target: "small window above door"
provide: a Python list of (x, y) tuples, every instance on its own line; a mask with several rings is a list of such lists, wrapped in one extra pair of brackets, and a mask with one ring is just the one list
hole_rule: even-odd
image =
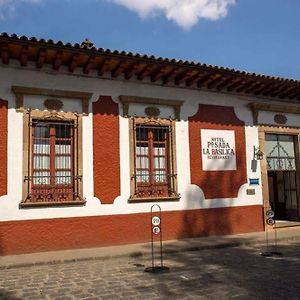
[(267, 162), (267, 166), (268, 170), (276, 171), (277, 170), (281, 171), (284, 170), (291, 171), (296, 170), (296, 166), (295, 143), (295, 137), (292, 135), (270, 134), (265, 134), (265, 142)]

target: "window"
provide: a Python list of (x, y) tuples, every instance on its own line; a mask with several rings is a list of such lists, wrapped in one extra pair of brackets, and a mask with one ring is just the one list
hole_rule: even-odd
[(32, 164), (32, 200), (35, 202), (47, 200), (48, 201), (69, 201), (73, 199), (74, 187), (73, 183), (74, 179), (73, 169), (74, 153), (74, 124), (71, 122), (47, 122), (36, 120), (32, 121)]
[(173, 128), (171, 125), (171, 121), (168, 121), (163, 124), (152, 122), (138, 122), (132, 125), (132, 145), (131, 149), (132, 155), (132, 191), (131, 200), (154, 200), (170, 198), (179, 199), (176, 189), (175, 157), (174, 152), (174, 141)]
[(24, 180), (25, 186), (25, 196), (20, 206), (56, 205), (77, 204), (84, 204), (85, 202), (81, 196), (81, 177), (79, 174), (79, 153), (78, 118), (69, 119), (59, 118), (36, 118), (29, 113), (26, 144), (27, 158), (27, 167)]
[(267, 166), (269, 171), (275, 170), (273, 171), (284, 170), (295, 171), (296, 169), (295, 141), (294, 143), (295, 137), (292, 135), (287, 135), (281, 134), (283, 135), (273, 134), (265, 134), (266, 144)]

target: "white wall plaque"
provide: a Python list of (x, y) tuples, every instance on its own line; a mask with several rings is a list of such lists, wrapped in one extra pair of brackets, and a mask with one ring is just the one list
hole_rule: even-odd
[(160, 232), (161, 231), (159, 226), (155, 226), (155, 228), (154, 226), (152, 230), (154, 234), (159, 234)]
[(156, 216), (155, 215), (152, 219), (152, 225), (155, 226), (159, 226), (160, 224), (160, 218)]
[(201, 129), (200, 133), (201, 137), (202, 153), (202, 169), (206, 171), (236, 170), (236, 161), (235, 138), (235, 132), (232, 130), (219, 130)]

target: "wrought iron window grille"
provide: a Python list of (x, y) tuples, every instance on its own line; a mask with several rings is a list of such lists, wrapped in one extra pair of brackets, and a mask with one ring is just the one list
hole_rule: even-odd
[(296, 170), (296, 164), (295, 151), (293, 156), (291, 156), (281, 143), (277, 136), (275, 143), (276, 141), (276, 143), (272, 148), (267, 155), (267, 160), (266, 158), (267, 164), (267, 168), (270, 170), (285, 170), (289, 171)]
[(134, 183), (134, 191), (130, 198), (132, 199), (155, 198), (167, 198), (169, 197), (180, 198), (176, 190), (176, 183), (177, 175), (174, 171), (174, 167), (173, 130), (171, 126), (161, 125), (159, 122), (153, 121), (142, 124), (134, 124), (133, 128), (134, 148), (133, 146), (134, 156), (134, 170), (131, 179)]
[(59, 117), (41, 118), (31, 118), (31, 111), (29, 111), (28, 133), (27, 173), (24, 177), (27, 189), (25, 198), (21, 203), (19, 207), (47, 205), (53, 205), (84, 204), (85, 200), (82, 196), (79, 189), (79, 184), (82, 180), (82, 176), (79, 172), (78, 156), (79, 154), (78, 118), (70, 120)]

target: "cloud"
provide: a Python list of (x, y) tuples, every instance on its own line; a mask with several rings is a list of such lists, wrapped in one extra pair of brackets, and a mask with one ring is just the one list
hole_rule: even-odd
[(7, 17), (12, 16), (15, 11), (17, 5), (21, 4), (22, 3), (31, 3), (33, 4), (41, 2), (41, 0), (0, 0), (0, 19), (4, 19)]
[(137, 13), (142, 18), (153, 16), (163, 13), (167, 19), (175, 22), (176, 24), (185, 29), (189, 29), (198, 23), (199, 19), (217, 20), (226, 16), (227, 15), (229, 6), (234, 5), (237, 0), (107, 0), (109, 1), (124, 6)]
[[(198, 23), (199, 19), (205, 19), (214, 21), (224, 17), (227, 15), (229, 7), (235, 4), (237, 0), (101, 0), (106, 1), (121, 5), (137, 13), (142, 18), (153, 17), (162, 14), (169, 20), (174, 22), (185, 29), (189, 29)], [(47, 0), (0, 0), (0, 19), (4, 19), (13, 15), (18, 5), (22, 3), (36, 4)]]

